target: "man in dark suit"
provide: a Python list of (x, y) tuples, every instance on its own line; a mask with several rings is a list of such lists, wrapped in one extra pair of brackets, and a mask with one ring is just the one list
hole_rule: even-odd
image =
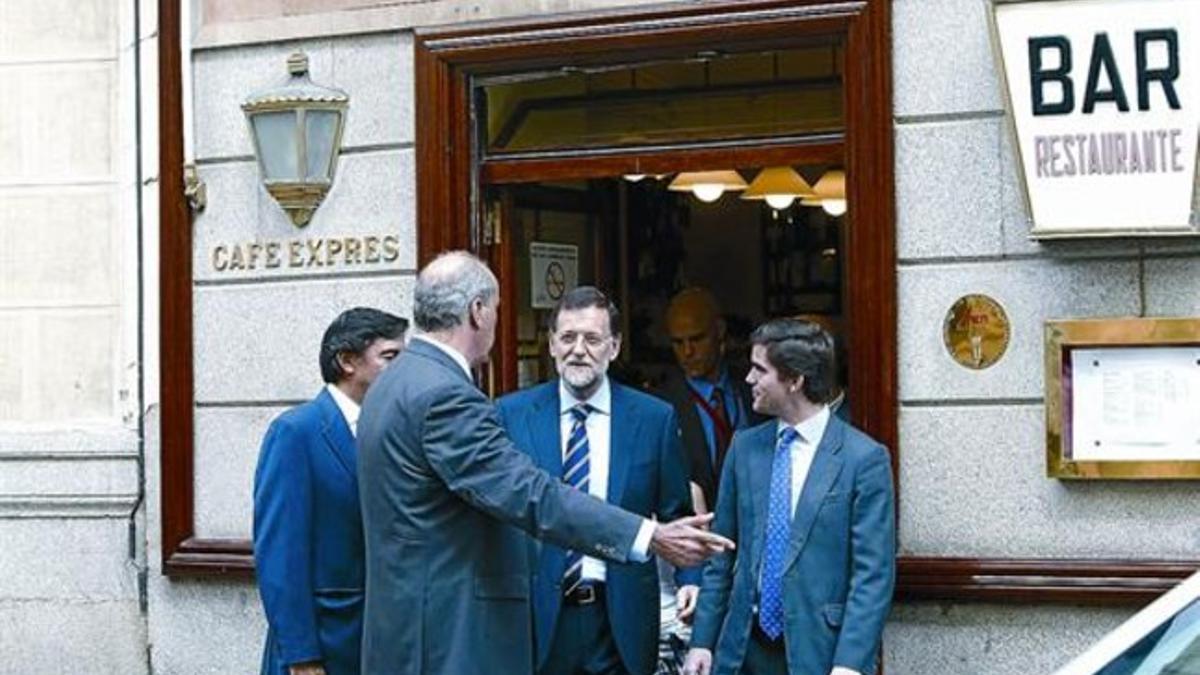
[(849, 675), (874, 673), (881, 636), (893, 594), (895, 575), (894, 493), (888, 450), (832, 414), (827, 405), (834, 376), (832, 338), (814, 323), (781, 318), (760, 326), (753, 334), (750, 375), (755, 409), (776, 419), (737, 434), (722, 475), (715, 530), (740, 541), (737, 553), (717, 556), (706, 568), (685, 673), (691, 675), (743, 673), (747, 675)]
[(699, 485), (709, 506), (716, 503), (721, 468), (734, 432), (764, 420), (752, 410), (749, 388), (744, 381), (744, 373), (732, 372), (724, 358), (726, 327), (714, 295), (706, 289), (694, 287), (679, 292), (669, 303), (666, 313), (666, 328), (679, 369), (669, 376), (658, 393), (673, 405), (679, 418), (685, 455), (688, 461), (691, 480)]
[(359, 470), (367, 555), (367, 584), (362, 670), (369, 674), (418, 673), (434, 675), (517, 674), (532, 672), (529, 539), (509, 524), (537, 537), (614, 562), (643, 562), (652, 552), (683, 566), (696, 565), (715, 552), (732, 549), (732, 542), (702, 529), (710, 518), (699, 515), (659, 524), (612, 506), (566, 484), (536, 467), (507, 437), (492, 404), (471, 380), (471, 368), (487, 361), (498, 320), (498, 281), (481, 261), (466, 252), (453, 252), (440, 255), (419, 273), (414, 291), (414, 320), (421, 332), (367, 394), (359, 427)]
[(261, 669), (263, 675), (349, 675), (359, 673), (364, 577), (364, 552), (356, 473), (355, 427), (364, 395), (374, 379), (402, 349), (407, 320), (374, 309), (356, 307), (339, 315), (325, 331), (318, 358), (326, 387), (311, 401), (285, 412), (272, 422), (264, 439), (254, 482), (254, 550), (258, 585), (269, 625)]
[[(560, 378), (501, 398), (497, 405), (506, 428), (516, 446), (529, 454), (540, 468), (577, 488), (637, 514), (671, 520), (692, 514), (688, 479), (680, 447), (675, 413), (667, 403), (609, 380), (606, 370), (621, 349), (620, 318), (616, 306), (598, 289), (584, 285), (565, 294), (551, 314), (550, 350)], [(655, 671), (659, 625), (659, 582), (656, 561), (627, 565), (606, 565), (603, 561), (551, 545), (540, 547), (534, 572), (533, 601), (537, 669), (543, 675), (650, 675)], [(676, 573), (679, 586), (698, 587), (700, 570), (695, 568)], [(694, 603), (694, 591), (685, 596)]]

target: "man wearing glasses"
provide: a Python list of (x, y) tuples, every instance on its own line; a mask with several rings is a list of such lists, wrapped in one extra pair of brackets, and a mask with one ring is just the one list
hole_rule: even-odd
[[(516, 446), (530, 455), (541, 468), (572, 486), (642, 516), (668, 521), (693, 513), (675, 413), (667, 403), (614, 382), (607, 377), (608, 366), (621, 350), (620, 315), (611, 301), (596, 288), (585, 286), (567, 292), (551, 315), (550, 350), (560, 378), (504, 397), (499, 402), (501, 417)], [(614, 566), (577, 552), (543, 544), (537, 554), (533, 587), (533, 609), (535, 628), (535, 664), (543, 675), (648, 675), (655, 672), (659, 629), (659, 587), (656, 561)], [(677, 571), (676, 583), (684, 589), (680, 612), (691, 613), (700, 572), (696, 568)]]

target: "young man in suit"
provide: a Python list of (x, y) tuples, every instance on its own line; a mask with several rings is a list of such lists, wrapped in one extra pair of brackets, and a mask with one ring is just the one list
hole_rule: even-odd
[(673, 405), (679, 418), (685, 455), (688, 461), (691, 480), (701, 487), (708, 505), (716, 504), (719, 476), (734, 432), (764, 421), (752, 410), (749, 388), (743, 380), (745, 373), (733, 371), (724, 359), (726, 327), (715, 297), (707, 289), (692, 287), (679, 292), (670, 301), (665, 314), (666, 329), (678, 367), (667, 379), (657, 393)]
[(367, 564), (362, 671), (371, 674), (483, 675), (533, 672), (529, 538), (518, 531), (613, 562), (645, 562), (651, 552), (685, 566), (696, 565), (715, 553), (733, 548), (733, 542), (702, 529), (709, 517), (696, 516), (658, 523), (606, 503), (537, 468), (508, 438), (493, 405), (472, 381), (471, 368), (487, 362), (499, 316), (499, 287), (492, 272), (476, 256), (460, 251), (442, 254), (419, 272), (414, 291), (414, 321), (421, 332), (367, 393), (359, 428), (359, 466)]
[[(606, 371), (621, 349), (620, 318), (617, 307), (598, 289), (585, 285), (567, 293), (552, 312), (549, 348), (560, 378), (507, 396), (497, 402), (501, 417), (515, 445), (530, 455), (539, 467), (572, 486), (633, 513), (666, 521), (693, 514), (674, 410), (667, 403), (610, 380)], [(578, 552), (545, 544), (538, 553), (534, 571), (533, 602), (537, 670), (542, 675), (650, 675), (655, 671), (659, 628), (659, 578), (655, 560), (629, 565), (611, 565)], [(699, 582), (700, 568), (681, 570), (676, 575), (682, 612), (690, 613)]]
[(254, 483), (254, 548), (258, 585), (269, 625), (261, 669), (262, 675), (350, 675), (359, 673), (364, 577), (364, 552), (356, 473), (355, 429), (363, 396), (376, 377), (403, 348), (407, 320), (372, 308), (354, 308), (339, 315), (325, 331), (318, 360), (326, 387), (311, 401), (285, 412), (272, 422), (263, 442)]
[(883, 626), (890, 607), (895, 577), (894, 495), (889, 455), (884, 447), (830, 413), (827, 405), (834, 377), (833, 339), (815, 323), (781, 318), (760, 326), (753, 334), (750, 375), (755, 410), (777, 418), (736, 435), (723, 474), (714, 530), (739, 541), (737, 552), (718, 556), (706, 568), (685, 670), (688, 675), (743, 673), (747, 675), (850, 675), (874, 673)]

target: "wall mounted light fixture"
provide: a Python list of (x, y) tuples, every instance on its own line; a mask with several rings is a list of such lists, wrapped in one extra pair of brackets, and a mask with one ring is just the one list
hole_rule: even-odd
[(344, 91), (314, 84), (308, 76), (308, 56), (298, 51), (287, 59), (289, 78), (282, 86), (251, 96), (241, 105), (248, 121), (264, 186), (298, 227), (306, 225), (330, 189), (334, 177), (349, 98)]

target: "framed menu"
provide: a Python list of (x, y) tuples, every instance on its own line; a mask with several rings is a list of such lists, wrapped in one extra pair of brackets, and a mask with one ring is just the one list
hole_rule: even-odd
[(1045, 327), (1047, 470), (1050, 477), (1069, 479), (1169, 479), (1200, 478), (1200, 319), (1091, 319), (1047, 322)]

